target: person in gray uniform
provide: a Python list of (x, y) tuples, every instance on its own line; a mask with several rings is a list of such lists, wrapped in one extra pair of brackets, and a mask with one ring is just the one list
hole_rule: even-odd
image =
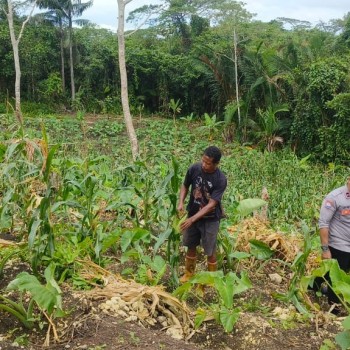
[[(320, 211), (319, 225), (322, 255), (322, 259), (335, 259), (339, 262), (339, 267), (347, 273), (350, 269), (350, 176), (345, 185), (330, 192), (324, 199)], [(339, 299), (332, 289), (328, 287), (328, 300), (329, 304), (339, 303)], [(335, 308), (335, 314), (340, 310)]]

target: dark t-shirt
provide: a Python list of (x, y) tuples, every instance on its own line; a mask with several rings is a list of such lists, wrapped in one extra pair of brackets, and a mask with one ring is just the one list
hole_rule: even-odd
[(213, 213), (209, 213), (203, 218), (212, 221), (218, 221), (222, 216), (222, 211), (221, 202), (222, 196), (227, 186), (227, 181), (226, 177), (218, 167), (213, 173), (205, 173), (202, 169), (201, 163), (195, 163), (188, 170), (185, 177), (184, 184), (185, 187), (190, 188), (190, 199), (187, 208), (189, 217), (194, 215), (202, 208), (207, 205), (210, 199), (215, 199), (218, 203)]

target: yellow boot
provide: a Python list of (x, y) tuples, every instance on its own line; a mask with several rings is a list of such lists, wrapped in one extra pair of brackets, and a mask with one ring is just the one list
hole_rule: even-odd
[(208, 271), (212, 272), (217, 271), (217, 262), (208, 262), (210, 261), (207, 262), (208, 266), (207, 267)]
[[(198, 296), (203, 297), (205, 292), (206, 286), (202, 284), (201, 285), (197, 285), (196, 291)], [(208, 261), (207, 264), (207, 269), (210, 273), (211, 272), (217, 271), (217, 262), (213, 263)]]
[(196, 257), (186, 256), (185, 263), (185, 271), (184, 275), (180, 278), (180, 282), (183, 283), (184, 283), (190, 280), (193, 275), (194, 275), (196, 266)]

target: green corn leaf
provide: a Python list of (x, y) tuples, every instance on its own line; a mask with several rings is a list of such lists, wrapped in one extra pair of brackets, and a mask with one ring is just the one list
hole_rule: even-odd
[(31, 249), (33, 248), (37, 232), (39, 228), (42, 221), (41, 219), (32, 219), (32, 220), (29, 227), (30, 231), (29, 230), (28, 243), (29, 249)]
[(169, 228), (166, 230), (158, 236), (156, 243), (154, 246), (154, 252), (155, 254), (158, 250), (169, 237), (173, 231), (172, 228)]
[(47, 182), (49, 178), (51, 167), (51, 166), (53, 159), (55, 153), (58, 147), (59, 146), (53, 146), (48, 153), (46, 161), (46, 165), (45, 170), (43, 176), (44, 174), (44, 181)]

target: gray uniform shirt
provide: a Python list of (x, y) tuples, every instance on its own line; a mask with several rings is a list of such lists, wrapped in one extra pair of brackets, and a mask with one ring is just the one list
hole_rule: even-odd
[(329, 228), (329, 245), (334, 248), (344, 252), (350, 252), (350, 192), (347, 186), (343, 186), (334, 190), (327, 195), (323, 201), (320, 213), (319, 224), (319, 228)]

